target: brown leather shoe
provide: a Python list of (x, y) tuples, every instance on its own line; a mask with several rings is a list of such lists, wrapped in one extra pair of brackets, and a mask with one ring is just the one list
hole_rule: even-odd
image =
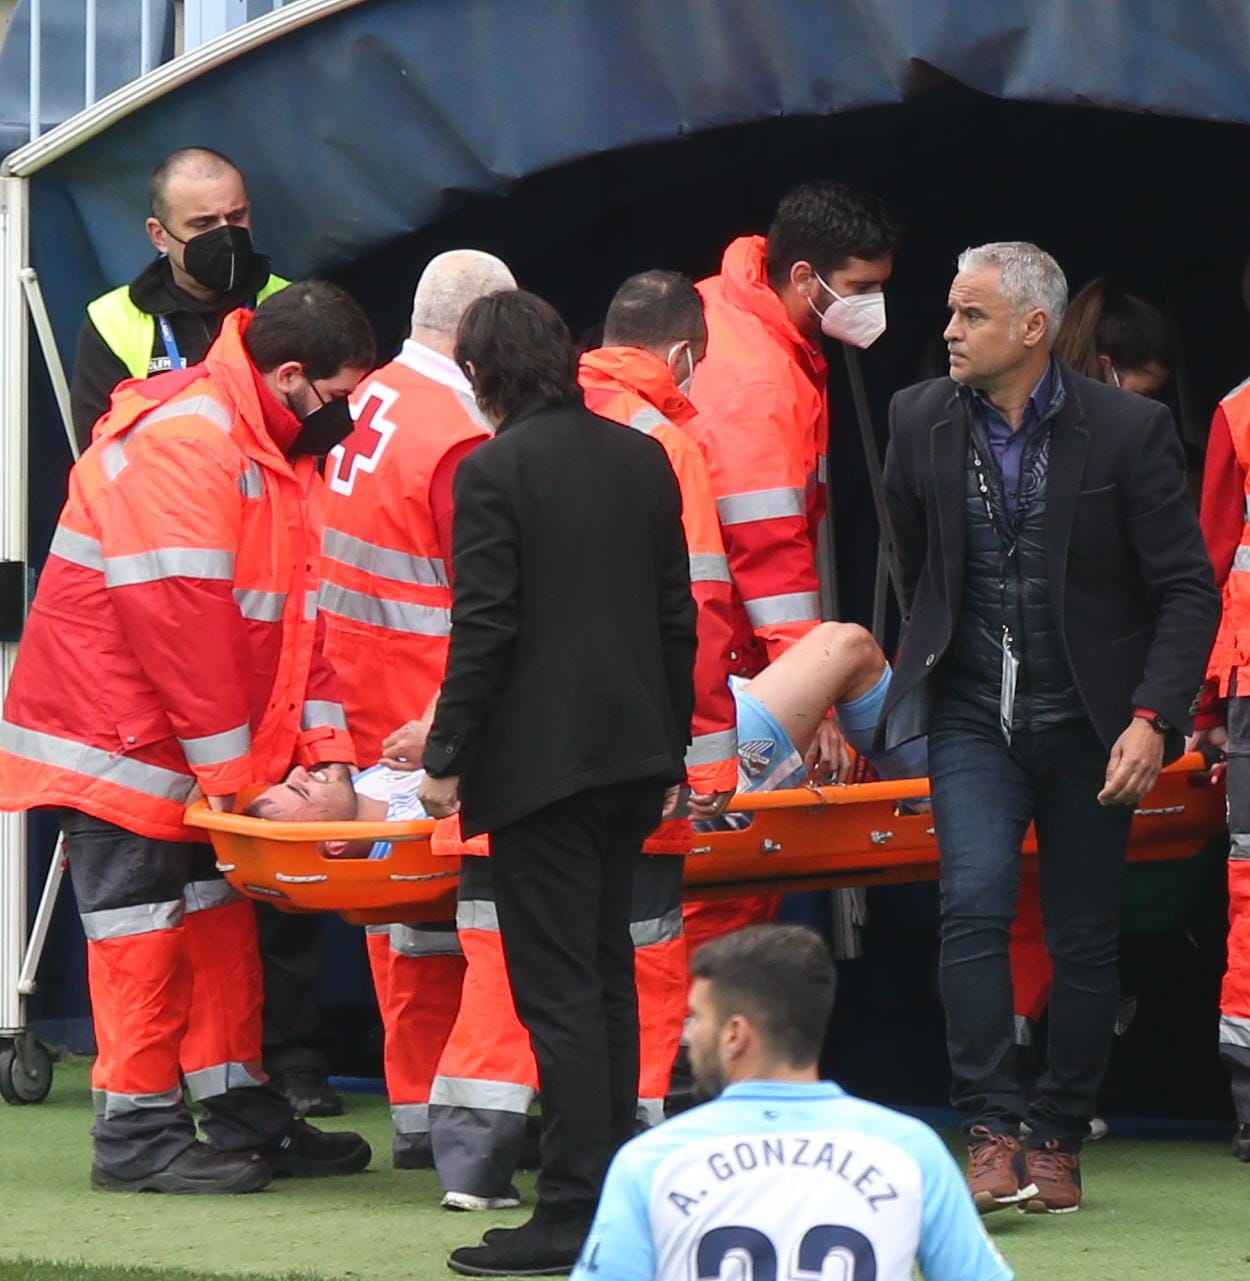
[(1023, 1196), (1036, 1194), (1037, 1190), (1028, 1180), (1024, 1150), (1016, 1137), (1006, 1134), (996, 1134), (982, 1124), (970, 1129), (969, 1161), (967, 1177), (970, 1191), (978, 1211), (984, 1214), (1019, 1202)]
[(1034, 1185), (1034, 1195), (1020, 1197), (1019, 1208), (1026, 1213), (1072, 1213), (1080, 1208), (1082, 1193), (1079, 1152), (1064, 1151), (1057, 1140), (1051, 1139), (1041, 1147), (1029, 1147), (1025, 1155), (1028, 1180)]

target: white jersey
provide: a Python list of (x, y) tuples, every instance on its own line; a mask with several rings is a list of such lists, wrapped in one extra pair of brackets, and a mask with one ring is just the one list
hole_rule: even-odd
[[(385, 822), (415, 821), (429, 817), (417, 796), (417, 791), (425, 776), (424, 771), (400, 771), (378, 764), (356, 774), (353, 779), (353, 785), (357, 794), (386, 802), (387, 806)], [(390, 855), (392, 843), (388, 841), (376, 841), (368, 856), (372, 860)]]
[(847, 1095), (835, 1084), (750, 1081), (730, 1086), (719, 1099), (665, 1122), (628, 1143), (614, 1159), (586, 1245), (572, 1281), (908, 1281), (918, 1262), (926, 1281), (1010, 1281), (1014, 1275), (987, 1237), (957, 1166), (937, 1135), (920, 1121)]

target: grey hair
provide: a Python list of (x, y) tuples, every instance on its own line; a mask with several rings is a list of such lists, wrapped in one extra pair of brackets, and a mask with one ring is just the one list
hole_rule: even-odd
[(516, 289), (517, 283), (511, 271), (502, 260), (486, 252), (470, 249), (458, 249), (438, 254), (425, 266), (414, 293), (411, 326), (414, 336), (419, 329), (453, 339), (464, 314), (472, 304), (480, 298), (499, 291)]
[(957, 266), (960, 273), (995, 266), (1001, 273), (1001, 292), (1017, 318), (1033, 308), (1039, 308), (1046, 313), (1048, 320), (1047, 342), (1053, 345), (1068, 304), (1068, 287), (1065, 275), (1054, 258), (1034, 244), (1027, 242), (993, 242), (976, 247), (967, 248), (959, 255)]

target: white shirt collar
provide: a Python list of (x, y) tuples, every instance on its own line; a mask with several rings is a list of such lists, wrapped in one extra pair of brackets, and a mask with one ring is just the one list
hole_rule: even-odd
[(453, 360), (410, 338), (405, 340), (401, 349), (395, 359), (413, 371), (451, 389), (456, 392), (472, 396), (472, 389), (466, 377)]

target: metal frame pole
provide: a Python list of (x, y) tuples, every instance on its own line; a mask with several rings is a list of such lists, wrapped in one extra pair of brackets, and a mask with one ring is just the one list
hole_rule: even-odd
[(29, 130), (31, 142), (42, 134), (41, 68), (42, 58), (42, 7), (41, 0), (30, 0), (29, 29)]
[(85, 0), (85, 16), (84, 47), (85, 61), (84, 106), (89, 108), (97, 99), (97, 16), (98, 0)]
[[(20, 178), (0, 178), (0, 560), (27, 564), (28, 418), (28, 324), (20, 274), (28, 261), (29, 233), (28, 183)], [(0, 813), (0, 1034), (18, 1033), (24, 1024), (25, 1003), (19, 987), (27, 934), (27, 859), (25, 814)], [(16, 638), (0, 643), (0, 701), (6, 695), (18, 649)]]
[(50, 318), (35, 269), (27, 266), (20, 271), (21, 284), (48, 372), (54, 395), (73, 459), (77, 462), (80, 452), (73, 425), (69, 385), (56, 343)]

